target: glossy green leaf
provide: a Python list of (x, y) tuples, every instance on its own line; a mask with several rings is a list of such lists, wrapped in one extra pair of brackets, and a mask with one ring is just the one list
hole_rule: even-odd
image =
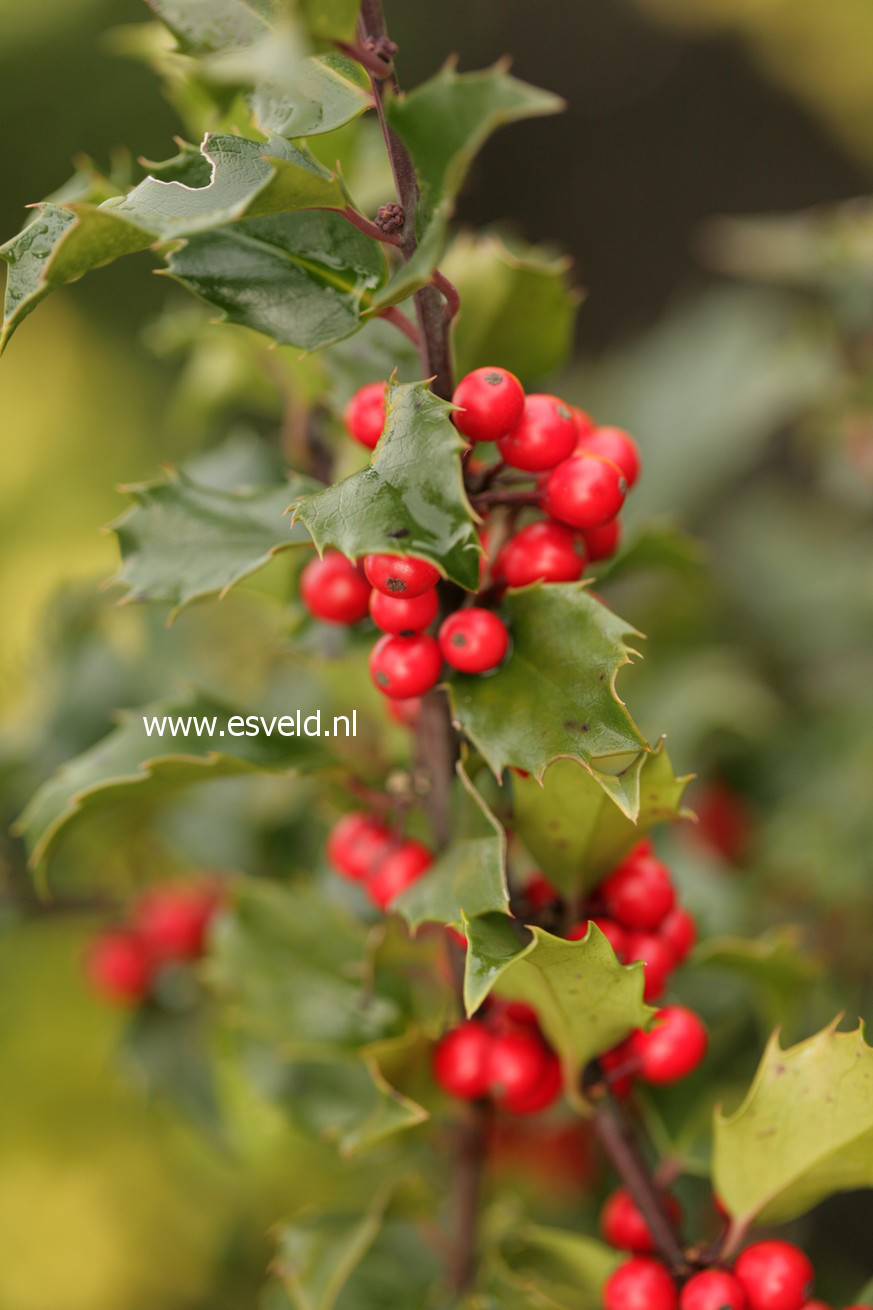
[(145, 0), (150, 9), (173, 32), (185, 53), (196, 54), (242, 48), (264, 38), (268, 33), (278, 11), (278, 5), (271, 0)]
[(261, 331), (278, 342), (312, 351), (351, 335), (361, 327), (361, 315), (387, 276), (384, 249), (334, 212), (322, 211), (290, 213), (250, 220), (190, 237), (169, 259), (169, 274), (216, 308), (229, 321)]
[(774, 1033), (744, 1103), (731, 1116), (716, 1112), (714, 1127), (713, 1187), (732, 1216), (740, 1225), (750, 1221), (777, 1223), (799, 1216), (835, 1192), (873, 1186), (873, 1049), (866, 1044), (862, 1026), (850, 1033), (837, 1032), (835, 1023), (813, 1037), (783, 1051)]
[(548, 767), (541, 786), (533, 777), (513, 776), (514, 826), (526, 847), (550, 880), (569, 898), (588, 890), (610, 871), (644, 834), (660, 823), (674, 822), (690, 813), (681, 809), (681, 797), (690, 778), (676, 777), (662, 741), (645, 759), (640, 774), (640, 808), (636, 823), (631, 820), (586, 770), (573, 760), (558, 759)]
[(266, 565), (275, 554), (294, 545), (309, 544), (309, 537), (302, 525), (291, 529), (285, 512), (290, 498), (316, 484), (301, 476), (274, 486), (228, 492), (198, 483), (183, 472), (171, 472), (163, 479), (124, 488), (135, 504), (110, 526), (117, 535), (123, 561), (116, 580), (127, 588), (126, 602), (153, 601), (171, 604), (174, 615), (192, 601), (217, 593), (222, 597), (236, 583)]
[(389, 1085), (373, 1055), (361, 1059), (297, 1062), (290, 1071), (290, 1083), (283, 1097), (295, 1119), (308, 1131), (336, 1142), (342, 1155), (352, 1156), (362, 1153), (400, 1132), (424, 1122), (429, 1117), (426, 1110)]
[(623, 1040), (634, 1029), (646, 1025), (654, 1011), (643, 1002), (644, 967), (638, 963), (628, 966), (620, 964), (606, 938), (594, 924), (581, 941), (565, 941), (538, 928), (526, 929), (507, 916), (491, 914), (467, 921), (468, 949), (464, 989), (467, 1012), (473, 1014), (492, 990), (509, 999), (524, 1001), (536, 1008), (544, 1033), (563, 1061), (567, 1094), (577, 1096), (580, 1074), (588, 1062)]
[(281, 1227), (278, 1236), (278, 1252), (273, 1266), (290, 1295), (295, 1310), (332, 1310), (352, 1274), (376, 1238), (382, 1226), (387, 1205), (390, 1199), (390, 1189), (381, 1189), (363, 1216), (309, 1214)]
[(506, 878), (506, 840), (504, 831), (470, 781), (463, 767), (458, 764), (452, 843), (429, 871), (395, 901), (392, 908), (401, 914), (414, 930), (427, 922), (460, 925), (464, 914), (470, 917), (490, 912), (509, 912), (509, 896)]
[(455, 720), (498, 776), (510, 766), (525, 770), (540, 781), (552, 761), (566, 757), (582, 764), (628, 818), (635, 820), (640, 812), (640, 772), (650, 749), (614, 690), (616, 675), (634, 654), (625, 639), (635, 634), (631, 627), (588, 593), (584, 584), (539, 584), (507, 594), (504, 607), (512, 638), (511, 653), (502, 667), (490, 677), (453, 674), (449, 686)]
[(430, 392), (425, 382), (393, 386), (388, 395), (386, 427), (367, 468), (316, 494), (298, 499), (293, 506), (294, 516), (306, 524), (319, 551), (333, 545), (353, 560), (372, 552), (412, 555), (429, 560), (446, 576), (471, 592), (478, 587), (480, 546), (472, 511), (464, 490), (459, 453), (466, 447), (449, 419), (451, 407)]
[(303, 18), (310, 33), (314, 39), (323, 41), (350, 40), (354, 37), (357, 19), (360, 9), (360, 0), (298, 0), (297, 11)]

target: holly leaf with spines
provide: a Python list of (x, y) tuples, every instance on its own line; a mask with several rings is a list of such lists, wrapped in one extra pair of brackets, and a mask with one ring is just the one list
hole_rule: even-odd
[(448, 683), (454, 719), (498, 777), (509, 767), (525, 770), (540, 783), (550, 763), (563, 757), (576, 761), (586, 769), (629, 820), (635, 822), (640, 812), (640, 773), (651, 751), (614, 689), (617, 673), (635, 654), (625, 639), (638, 633), (588, 592), (585, 583), (548, 583), (507, 592), (503, 607), (512, 638), (511, 653), (501, 668), (488, 678), (454, 673)]
[(822, 962), (804, 947), (804, 932), (798, 925), (780, 924), (756, 939), (736, 936), (709, 937), (696, 948), (693, 959), (695, 966), (712, 967), (740, 976), (751, 984), (754, 1003), (763, 1011), (770, 1027), (783, 1023), (801, 1005), (808, 990), (822, 975)]
[(285, 511), (290, 496), (318, 485), (302, 475), (273, 486), (249, 488), (228, 492), (198, 482), (185, 473), (170, 470), (164, 479), (121, 488), (135, 503), (109, 527), (117, 536), (123, 564), (114, 580), (129, 589), (122, 603), (149, 601), (172, 605), (171, 620), (192, 601), (216, 594), (222, 597), (237, 583), (266, 565), (279, 552), (294, 546), (312, 544), (302, 524), (289, 530)]
[(548, 766), (541, 785), (532, 777), (512, 776), (514, 829), (546, 876), (569, 899), (594, 887), (646, 833), (659, 824), (692, 817), (690, 811), (681, 809), (681, 798), (691, 776), (676, 777), (662, 741), (645, 757), (640, 774), (640, 810), (634, 823), (591, 774), (575, 761), (560, 758)]
[(402, 915), (414, 931), (427, 922), (460, 925), (464, 914), (470, 917), (489, 912), (509, 913), (509, 895), (506, 877), (506, 838), (503, 829), (476, 790), (460, 762), (456, 767), (455, 816), (452, 827), (453, 841), (423, 877), (393, 902), (392, 909)]
[(412, 260), (401, 267), (378, 297), (377, 307), (398, 303), (426, 283), (442, 257), (449, 223), (457, 196), (473, 158), (497, 128), (515, 121), (558, 112), (565, 103), (558, 97), (513, 78), (502, 63), (482, 71), (460, 74), (450, 62), (434, 77), (407, 94), (389, 97), (386, 107), (388, 121), (408, 149), (419, 180), (421, 197), (416, 219), (419, 248)]
[(772, 1037), (743, 1104), (729, 1116), (717, 1110), (714, 1121), (713, 1186), (736, 1225), (783, 1223), (804, 1213), (834, 1193), (873, 1186), (873, 1049), (866, 1043), (862, 1024), (852, 1032), (836, 1031), (839, 1019), (806, 1041), (782, 1050), (778, 1030)]
[(442, 574), (470, 592), (478, 588), (481, 548), (472, 511), (464, 489), (460, 455), (466, 447), (450, 420), (451, 405), (432, 394), (425, 382), (390, 386), (386, 403), (386, 426), (368, 466), (319, 493), (298, 498), (291, 507), (295, 518), (305, 523), (320, 553), (332, 545), (352, 560), (378, 553), (416, 556), (430, 561)]
[(466, 1013), (473, 1015), (492, 991), (505, 998), (529, 1003), (537, 1012), (544, 1033), (562, 1061), (566, 1094), (581, 1103), (580, 1076), (587, 1063), (626, 1038), (634, 1029), (646, 1026), (655, 1012), (643, 1002), (644, 973), (642, 964), (621, 965), (604, 934), (593, 923), (581, 941), (567, 941), (537, 927), (525, 928), (506, 915), (490, 914), (464, 921), (468, 942), (464, 987)]
[[(327, 758), (321, 738), (285, 737), (275, 733), (241, 736), (228, 735), (222, 727), (239, 709), (194, 692), (185, 697), (155, 703), (121, 714), (118, 726), (88, 750), (63, 765), (33, 796), (14, 828), (23, 837), (32, 869), (42, 868), (62, 835), (70, 831), (83, 817), (124, 800), (153, 804), (175, 795), (193, 783), (254, 772), (293, 774), (320, 766)], [(187, 719), (191, 730), (187, 735), (160, 737), (154, 724)], [(152, 736), (147, 732), (143, 719), (152, 724)], [(204, 736), (193, 728), (199, 721)]]
[(374, 1054), (358, 1058), (295, 1062), (289, 1072), (289, 1080), (282, 1097), (294, 1119), (307, 1130), (337, 1144), (340, 1153), (347, 1158), (359, 1155), (398, 1133), (421, 1124), (429, 1117), (425, 1109), (393, 1088), (385, 1078)]

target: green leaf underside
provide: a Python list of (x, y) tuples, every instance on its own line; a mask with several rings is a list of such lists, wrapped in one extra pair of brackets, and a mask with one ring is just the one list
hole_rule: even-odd
[(772, 1037), (744, 1103), (731, 1116), (715, 1113), (713, 1186), (730, 1213), (740, 1222), (782, 1223), (800, 1215), (833, 1193), (873, 1186), (873, 1049), (866, 1044), (862, 1026), (850, 1033), (838, 1032), (835, 1023), (811, 1038), (783, 1051), (776, 1032)]
[(457, 767), (458, 780), (452, 844), (430, 870), (394, 902), (392, 908), (402, 915), (413, 930), (428, 922), (460, 925), (464, 914), (470, 917), (490, 912), (509, 913), (509, 897), (505, 870), (506, 847), (505, 834), (459, 763)]
[(449, 683), (454, 718), (498, 777), (509, 767), (521, 768), (540, 781), (551, 762), (564, 757), (580, 762), (632, 822), (640, 813), (640, 774), (650, 749), (614, 690), (618, 671), (633, 655), (625, 640), (634, 630), (588, 593), (583, 583), (541, 584), (508, 593), (503, 606), (513, 640), (509, 658), (494, 675), (483, 677), (454, 674)]
[(142, 717), (217, 719), (216, 732), (238, 709), (194, 693), (186, 698), (155, 703), (121, 715), (119, 725), (93, 747), (68, 762), (37, 791), (15, 826), (24, 838), (32, 868), (40, 867), (51, 853), (62, 833), (78, 823), (81, 817), (125, 799), (154, 803), (173, 795), (193, 783), (251, 772), (296, 772), (318, 766), (325, 758), (320, 738), (286, 737), (273, 733), (247, 737), (196, 735), (193, 729), (187, 736), (147, 736)]
[(500, 65), (478, 72), (459, 74), (452, 65), (446, 65), (436, 76), (404, 96), (390, 98), (386, 109), (390, 124), (407, 146), (416, 168), (421, 188), (421, 203), (417, 217), (419, 248), (414, 265), (403, 266), (381, 294), (378, 305), (396, 304), (426, 282), (443, 253), (448, 222), (457, 196), (472, 160), (490, 136), (502, 126), (523, 119), (558, 112), (564, 105), (558, 97), (513, 78)]
[(592, 889), (650, 829), (661, 823), (676, 821), (690, 814), (679, 807), (689, 777), (676, 777), (662, 741), (645, 757), (640, 774), (640, 807), (636, 823), (631, 820), (605, 791), (596, 779), (574, 760), (558, 759), (548, 767), (541, 786), (533, 777), (512, 776), (514, 826), (516, 831), (549, 880), (568, 898)]
[(124, 488), (134, 503), (111, 527), (118, 538), (123, 563), (115, 579), (128, 589), (127, 602), (150, 601), (171, 604), (174, 614), (193, 601), (217, 593), (223, 596), (233, 585), (261, 568), (280, 550), (311, 542), (302, 525), (288, 530), (286, 511), (289, 497), (316, 484), (301, 476), (278, 485), (228, 492), (198, 483), (183, 472), (171, 472), (165, 479)]
[(602, 932), (592, 924), (585, 938), (575, 943), (554, 936), (539, 928), (531, 928), (526, 941), (519, 936), (519, 925), (507, 916), (491, 914), (466, 921), (468, 948), (464, 990), (467, 1013), (473, 1014), (492, 990), (509, 999), (525, 1001), (536, 1009), (545, 1035), (561, 1057), (565, 1073), (565, 1086), (571, 1095), (578, 1091), (579, 1076), (587, 1063), (624, 1039), (633, 1029), (645, 1026), (655, 1012), (643, 1002), (643, 965), (622, 966)]
[(452, 407), (432, 394), (424, 382), (393, 386), (388, 393), (386, 427), (367, 468), (314, 495), (300, 497), (293, 505), (294, 517), (304, 522), (320, 552), (332, 545), (354, 560), (370, 553), (412, 555), (429, 560), (447, 577), (471, 592), (478, 588), (480, 545), (472, 510), (464, 492), (460, 453), (466, 447), (448, 417)]
[(294, 1063), (288, 1100), (294, 1116), (307, 1130), (336, 1142), (343, 1156), (353, 1156), (363, 1153), (399, 1132), (418, 1125), (428, 1118), (427, 1111), (389, 1085), (373, 1056)]

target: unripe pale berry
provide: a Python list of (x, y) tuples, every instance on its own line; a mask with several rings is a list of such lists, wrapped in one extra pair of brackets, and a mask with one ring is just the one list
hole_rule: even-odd
[(585, 552), (578, 544), (578, 537), (569, 529), (548, 519), (527, 525), (511, 538), (501, 550), (495, 562), (495, 574), (510, 587), (522, 587), (537, 581), (558, 582), (574, 581), (581, 577), (585, 563)]
[(439, 580), (439, 572), (430, 562), (411, 556), (399, 556), (387, 554), (372, 554), (365, 557), (364, 567), (367, 578), (376, 589), (387, 596), (416, 597), (434, 587)]
[(216, 887), (204, 884), (171, 887), (156, 889), (143, 898), (135, 911), (134, 926), (150, 954), (157, 960), (191, 960), (203, 955), (208, 927), (220, 903)]
[(377, 860), (366, 881), (367, 891), (372, 901), (382, 910), (387, 910), (395, 898), (419, 879), (432, 863), (432, 852), (420, 842), (414, 839), (408, 839), (395, 846)]
[(355, 440), (370, 449), (375, 448), (384, 428), (386, 416), (386, 401), (387, 385), (383, 382), (373, 382), (359, 389), (351, 398), (346, 407), (344, 416), (347, 432)]
[(440, 627), (438, 637), (440, 650), (445, 661), (459, 671), (472, 674), (481, 674), (497, 667), (505, 657), (509, 642), (509, 634), (503, 621), (492, 611), (477, 606), (457, 611), (447, 617)]
[(371, 588), (356, 566), (338, 551), (328, 550), (322, 559), (312, 559), (303, 569), (300, 576), (300, 594), (309, 612), (318, 619), (339, 624), (354, 624), (366, 616)]
[(530, 472), (540, 472), (552, 469), (571, 454), (579, 436), (571, 408), (556, 396), (536, 393), (526, 397), (523, 412), (518, 422), (497, 444), (504, 461), (510, 466)]
[(444, 1035), (435, 1048), (433, 1059), (433, 1068), (435, 1079), (445, 1091), (456, 1097), (470, 1099), (486, 1095), (488, 1088), (487, 1061), (492, 1039), (484, 1025), (471, 1019)]
[(421, 696), (435, 685), (441, 675), (442, 659), (439, 647), (435, 639), (427, 634), (420, 633), (407, 636), (386, 634), (377, 641), (371, 652), (370, 659), (371, 678), (377, 688), (390, 698), (404, 699)]
[(134, 931), (122, 929), (103, 932), (92, 942), (86, 958), (86, 972), (94, 988), (108, 999), (121, 1005), (134, 1005), (144, 1000), (149, 990), (152, 973), (152, 959), (144, 942)]
[(627, 949), (628, 935), (622, 926), (613, 919), (602, 916), (581, 921), (566, 934), (567, 940), (579, 940), (585, 937), (592, 921), (606, 937), (617, 957), (623, 961), (627, 957)]
[(618, 1268), (607, 1281), (604, 1290), (604, 1310), (676, 1310), (678, 1299), (674, 1282), (665, 1267), (655, 1260), (647, 1257), (635, 1257)]
[(619, 468), (624, 475), (629, 489), (634, 485), (639, 475), (640, 463), (639, 451), (631, 436), (621, 428), (607, 427), (597, 427), (591, 432), (582, 433), (578, 440), (577, 449), (588, 451), (609, 460)]
[(627, 487), (626, 480), (618, 467), (610, 461), (583, 451), (563, 460), (550, 472), (543, 489), (541, 503), (546, 512), (559, 521), (584, 531), (597, 527), (615, 518), (624, 503)]
[(712, 1269), (693, 1275), (684, 1286), (680, 1295), (680, 1310), (746, 1310), (747, 1302), (744, 1290), (740, 1282), (732, 1275), (724, 1271)]
[(682, 963), (690, 953), (696, 941), (697, 930), (696, 923), (692, 915), (682, 907), (674, 907), (658, 925), (657, 934), (673, 953), (677, 965)]
[(342, 817), (333, 827), (327, 840), (326, 853), (328, 860), (339, 873), (351, 879), (358, 880), (365, 878), (374, 866), (377, 859), (387, 853), (392, 841), (389, 829), (374, 816), (363, 812), (350, 812)]
[(593, 563), (611, 557), (617, 549), (621, 539), (621, 522), (617, 517), (610, 521), (593, 528), (585, 530), (582, 535), (589, 561)]
[(472, 442), (496, 442), (512, 429), (521, 419), (525, 403), (524, 389), (518, 379), (506, 369), (482, 366), (465, 376), (454, 391), (453, 402), (459, 408), (452, 418), (458, 430)]
[(667, 1006), (658, 1011), (652, 1028), (648, 1031), (638, 1030), (627, 1040), (628, 1053), (638, 1061), (637, 1076), (654, 1085), (664, 1085), (680, 1080), (695, 1070), (707, 1052), (707, 1035), (703, 1023), (693, 1011), (681, 1006)]
[(656, 929), (675, 904), (675, 893), (669, 870), (656, 857), (635, 848), (601, 885), (601, 895), (606, 912), (626, 927), (636, 929)]
[(439, 605), (436, 589), (432, 588), (417, 596), (409, 597), (403, 595), (388, 596), (374, 588), (369, 596), (369, 611), (375, 625), (385, 633), (396, 634), (420, 631), (429, 626), (437, 616)]
[(810, 1260), (800, 1249), (785, 1241), (773, 1240), (756, 1243), (744, 1250), (735, 1262), (734, 1273), (746, 1293), (749, 1310), (801, 1310), (811, 1291), (814, 1273)]
[(644, 990), (644, 1000), (649, 1001), (657, 999), (662, 993), (675, 966), (675, 957), (669, 946), (656, 934), (632, 931), (627, 934), (626, 949), (628, 963), (641, 960), (644, 964), (645, 981)]
[[(626, 1190), (619, 1188), (610, 1195), (605, 1204), (601, 1216), (601, 1229), (604, 1239), (612, 1246), (640, 1255), (651, 1254), (655, 1249), (655, 1244), (645, 1219), (631, 1196)], [(671, 1196), (666, 1194), (661, 1197), (664, 1209), (675, 1226), (681, 1221), (682, 1214), (680, 1204)]]

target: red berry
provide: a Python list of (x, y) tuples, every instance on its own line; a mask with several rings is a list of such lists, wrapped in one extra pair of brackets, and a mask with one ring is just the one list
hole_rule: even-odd
[(509, 634), (503, 621), (492, 611), (476, 607), (456, 611), (443, 621), (438, 636), (440, 650), (446, 662), (459, 671), (472, 674), (481, 674), (498, 666), (505, 657), (509, 642)]
[(749, 1310), (801, 1310), (811, 1291), (814, 1274), (813, 1266), (807, 1256), (796, 1247), (784, 1241), (772, 1240), (757, 1243), (743, 1251), (736, 1261), (734, 1271), (746, 1294)]
[(615, 464), (596, 455), (580, 452), (556, 465), (546, 481), (541, 502), (546, 512), (560, 521), (578, 529), (589, 530), (608, 522), (616, 516), (624, 503), (627, 487), (624, 476)]
[(667, 1006), (657, 1012), (654, 1027), (648, 1031), (638, 1030), (627, 1040), (628, 1053), (639, 1061), (638, 1076), (652, 1084), (663, 1085), (678, 1081), (692, 1072), (704, 1058), (707, 1048), (707, 1034), (703, 1023), (693, 1011), (681, 1006)]
[(451, 1095), (462, 1098), (476, 1098), (484, 1096), (488, 1090), (487, 1062), (492, 1040), (490, 1033), (481, 1023), (471, 1019), (443, 1036), (436, 1046), (433, 1057), (433, 1070), (436, 1081)]
[(326, 621), (343, 624), (354, 624), (367, 615), (370, 587), (355, 565), (338, 552), (328, 549), (323, 558), (311, 560), (304, 568), (300, 576), (300, 592), (304, 603), (312, 616)]
[(675, 957), (670, 947), (658, 936), (652, 933), (630, 932), (627, 936), (627, 962), (643, 961), (645, 974), (644, 999), (650, 1001), (657, 999), (662, 993), (669, 977), (675, 966)]
[(437, 616), (439, 605), (436, 589), (432, 588), (420, 595), (412, 597), (402, 596), (388, 596), (373, 588), (369, 598), (369, 611), (374, 623), (384, 632), (394, 634), (417, 632), (429, 626)]
[[(601, 1229), (605, 1240), (612, 1246), (638, 1254), (651, 1254), (656, 1248), (647, 1224), (642, 1214), (628, 1192), (618, 1188), (608, 1199), (601, 1214)], [(664, 1209), (675, 1225), (681, 1221), (681, 1208), (674, 1197), (664, 1194), (662, 1200)]]
[(536, 1088), (545, 1074), (551, 1053), (537, 1033), (517, 1029), (496, 1034), (489, 1049), (488, 1064), (488, 1080), (492, 1093), (499, 1099), (524, 1097)]
[(695, 943), (697, 931), (696, 923), (692, 915), (682, 907), (676, 907), (668, 913), (658, 926), (657, 932), (659, 937), (672, 951), (677, 965), (683, 962), (690, 953)]
[(86, 972), (93, 986), (108, 999), (118, 1004), (131, 1005), (141, 1002), (148, 993), (152, 971), (152, 961), (146, 945), (136, 932), (128, 930), (112, 930), (99, 934), (91, 945), (86, 960)]
[(373, 816), (362, 812), (352, 812), (343, 816), (332, 828), (326, 846), (326, 854), (329, 861), (339, 873), (351, 879), (359, 880), (365, 878), (379, 857), (385, 854), (391, 844), (391, 835), (386, 826)]
[(746, 1310), (747, 1302), (744, 1290), (740, 1282), (730, 1273), (714, 1269), (693, 1275), (683, 1287), (680, 1297), (680, 1310)]
[[(816, 1299), (804, 1303), (802, 1310), (833, 1310), (830, 1305), (818, 1299)], [(847, 1307), (847, 1310), (870, 1310), (869, 1306), (867, 1307), (854, 1305)]]
[(504, 1108), (510, 1113), (521, 1116), (538, 1113), (552, 1105), (560, 1096), (563, 1085), (563, 1075), (560, 1061), (553, 1051), (547, 1051), (547, 1059), (543, 1070), (536, 1084), (527, 1091), (505, 1096), (502, 1103)]
[(617, 517), (608, 522), (586, 530), (582, 534), (589, 560), (595, 562), (606, 559), (613, 555), (617, 549), (621, 538), (621, 523)]
[(539, 1032), (539, 1020), (536, 1010), (525, 1002), (503, 1000), (493, 996), (489, 998), (488, 1021), (492, 1031), (499, 1032), (515, 1031), (520, 1028)]
[(571, 408), (556, 396), (545, 394), (531, 394), (525, 399), (523, 412), (518, 422), (497, 444), (504, 461), (510, 466), (531, 472), (539, 472), (552, 469), (573, 452), (579, 435)]
[(631, 436), (622, 429), (615, 427), (595, 427), (592, 432), (584, 432), (579, 436), (577, 448), (599, 455), (615, 464), (623, 473), (629, 489), (636, 483), (639, 474), (640, 464), (639, 451)]
[(503, 368), (483, 367), (471, 372), (458, 384), (453, 396), (453, 403), (460, 409), (452, 416), (457, 429), (472, 442), (496, 442), (518, 423), (524, 410), (525, 395), (521, 382), (511, 373)]
[(219, 904), (217, 888), (206, 885), (189, 885), (156, 890), (142, 899), (135, 912), (135, 928), (150, 954), (158, 960), (190, 960), (203, 955), (207, 930)]
[(436, 639), (427, 634), (421, 633), (407, 636), (386, 634), (377, 641), (370, 655), (371, 678), (377, 688), (390, 698), (404, 699), (421, 696), (435, 685), (441, 674), (442, 660)]
[(601, 894), (607, 913), (628, 928), (643, 929), (655, 929), (675, 905), (675, 893), (668, 869), (654, 857), (635, 848), (602, 884)]
[(578, 407), (572, 406), (572, 411), (576, 425), (577, 433), (577, 443), (595, 431), (598, 426), (590, 414)]
[(531, 907), (536, 910), (548, 908), (559, 898), (559, 894), (552, 884), (539, 872), (535, 872), (530, 878), (525, 888), (525, 896)]
[(604, 1310), (677, 1310), (677, 1292), (672, 1278), (663, 1265), (653, 1259), (645, 1257), (635, 1257), (618, 1268), (607, 1281), (604, 1290)]
[[(634, 1062), (628, 1049), (628, 1043), (624, 1042), (618, 1046), (602, 1054), (599, 1061), (605, 1073), (611, 1075), (608, 1080), (610, 1088), (614, 1095), (620, 1099), (625, 1099), (633, 1089), (633, 1080), (628, 1067)], [(623, 1069), (629, 1070), (621, 1075), (616, 1072)]]
[(421, 697), (410, 697), (409, 698), (392, 700), (388, 699), (386, 703), (389, 714), (397, 722), (413, 730), (417, 725), (419, 719), (421, 707)]
[(435, 586), (440, 576), (435, 566), (424, 560), (411, 556), (400, 556), (385, 554), (366, 555), (364, 562), (365, 573), (371, 584), (384, 595), (394, 597), (401, 595), (407, 598), (417, 597)]
[(568, 940), (580, 940), (586, 936), (590, 923), (594, 923), (606, 937), (618, 959), (625, 959), (627, 948), (627, 933), (615, 920), (602, 916), (597, 918), (583, 920), (572, 928), (566, 935)]
[(416, 882), (432, 863), (432, 852), (419, 841), (410, 838), (397, 845), (379, 858), (367, 878), (367, 890), (372, 901), (382, 910), (387, 910), (398, 895)]
[(550, 582), (574, 581), (581, 577), (585, 563), (585, 553), (577, 547), (578, 538), (569, 529), (551, 521), (544, 520), (530, 524), (510, 539), (500, 552), (495, 563), (495, 574), (512, 587), (521, 587), (540, 580)]
[(386, 402), (387, 385), (383, 382), (373, 382), (359, 389), (351, 398), (346, 407), (344, 416), (346, 429), (351, 437), (370, 449), (375, 448), (384, 428), (386, 417)]

